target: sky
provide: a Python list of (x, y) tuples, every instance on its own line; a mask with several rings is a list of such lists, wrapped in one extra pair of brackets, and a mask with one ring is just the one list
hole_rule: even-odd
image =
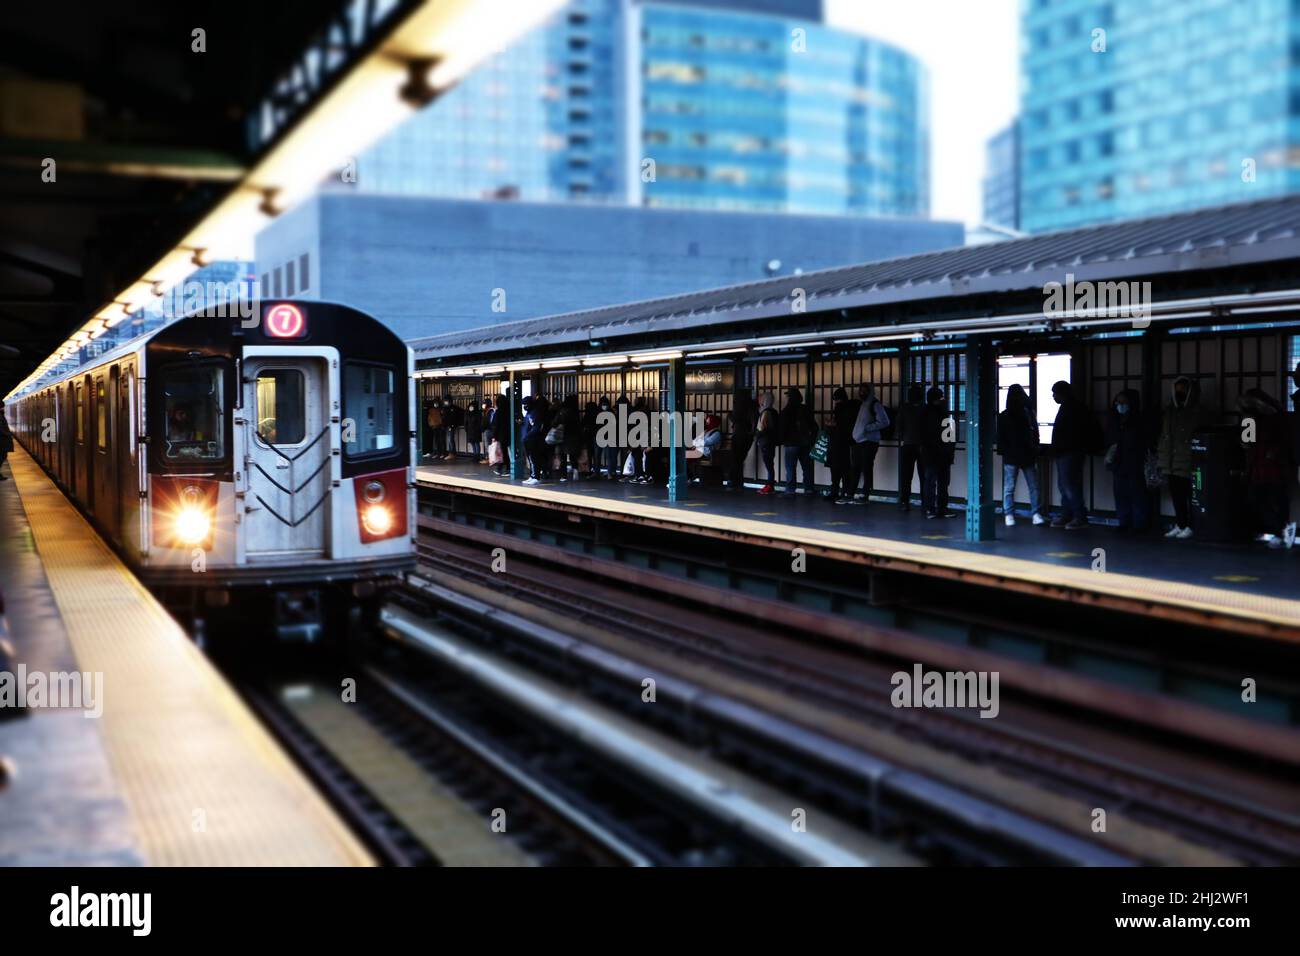
[(825, 0), (827, 23), (892, 42), (919, 58), (930, 71), (931, 178), (931, 217), (973, 223), (981, 219), (981, 181), (984, 174), (984, 147), (990, 136), (1009, 123), (1018, 110), (1018, 0)]

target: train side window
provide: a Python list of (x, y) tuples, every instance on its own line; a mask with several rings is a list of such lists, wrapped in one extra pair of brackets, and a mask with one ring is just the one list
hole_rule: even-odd
[(394, 422), (395, 378), (392, 368), (352, 362), (346, 362), (343, 369), (344, 452), (347, 457), (352, 458), (391, 452), (395, 446)]
[(102, 378), (96, 385), (95, 397), (97, 418), (97, 447), (101, 453), (106, 452), (108, 443), (108, 406), (106, 398), (106, 388)]
[(174, 365), (162, 372), (163, 410), (165, 429), (164, 457), (171, 461), (218, 460), (225, 458), (223, 397), (224, 393), (224, 373), (222, 368), (210, 365)]
[(305, 378), (301, 371), (293, 369), (263, 369), (258, 372), (256, 383), (257, 421), (257, 435), (265, 442), (283, 445), (293, 445), (302, 442), (306, 436), (306, 411)]
[(85, 416), (84, 393), (84, 385), (78, 381), (75, 387), (76, 419), (76, 439), (77, 443), (84, 443), (85, 439)]

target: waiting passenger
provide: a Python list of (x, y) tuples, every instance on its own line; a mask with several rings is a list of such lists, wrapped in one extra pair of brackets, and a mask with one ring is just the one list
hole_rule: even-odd
[(955, 458), (955, 421), (951, 421), (942, 390), (936, 386), (927, 390), (921, 449), (922, 474), (923, 478), (922, 498), (926, 519), (952, 518), (958, 515), (949, 509), (949, 488), (951, 467)]
[(860, 501), (864, 504), (869, 503), (874, 484), (874, 465), (883, 431), (890, 426), (890, 418), (883, 404), (876, 396), (870, 384), (859, 385), (858, 396), (860, 403), (852, 434), (851, 463), (848, 500), (853, 501), (860, 480), (864, 486)]
[(1272, 548), (1294, 547), (1297, 525), (1289, 520), (1289, 501), (1287, 484), (1296, 466), (1292, 452), (1290, 434), (1280, 403), (1262, 389), (1254, 388), (1241, 395), (1238, 404), (1244, 426), (1249, 419), (1254, 421), (1253, 441), (1243, 442), (1247, 452), (1247, 495), (1257, 539)]
[(914, 473), (920, 480), (923, 488), (924, 477), (920, 456), (924, 433), (924, 425), (926, 405), (922, 386), (914, 384), (908, 387), (907, 400), (898, 411), (896, 433), (899, 440), (899, 504), (902, 512), (911, 512), (911, 491)]
[(699, 463), (711, 461), (715, 452), (721, 445), (723, 437), (720, 428), (721, 421), (717, 416), (710, 414), (705, 417), (704, 432), (693, 440), (692, 447), (685, 452), (688, 476), (692, 482), (700, 482)]
[(582, 420), (582, 445), (577, 465), (580, 477), (595, 478), (599, 473), (599, 462), (596, 445), (596, 439), (598, 428), (599, 407), (595, 401), (587, 401), (583, 407)]
[(730, 471), (728, 482), (730, 489), (736, 491), (744, 491), (744, 468), (750, 451), (754, 442), (754, 435), (756, 411), (752, 397), (747, 390), (739, 390), (734, 394), (731, 422), (732, 429)]
[(1108, 420), (1106, 465), (1113, 473), (1115, 509), (1120, 530), (1146, 531), (1150, 513), (1150, 496), (1146, 480), (1146, 459), (1152, 444), (1150, 429), (1142, 413), (1140, 394), (1136, 390), (1126, 389), (1115, 395)]
[(485, 398), (482, 403), (480, 418), (480, 439), (482, 448), (479, 464), (489, 464), (487, 456), (488, 450), (493, 439), (492, 430), (492, 421), (495, 410), (491, 398)]
[(852, 460), (853, 432), (861, 402), (850, 398), (844, 387), (837, 387), (832, 394), (833, 401), (832, 420), (830, 431), (829, 465), (831, 473), (831, 485), (825, 497), (832, 502), (844, 504), (851, 503), (854, 491), (849, 479), (853, 476)]
[(806, 494), (814, 494), (813, 464), (811, 452), (819, 430), (814, 416), (810, 408), (805, 404), (799, 388), (791, 387), (785, 390), (786, 403), (780, 412), (778, 422), (785, 467), (786, 483), (785, 496), (790, 497), (796, 495), (797, 481), (796, 467), (802, 468)]
[(445, 439), (443, 429), (443, 412), (441, 399), (435, 398), (426, 409), (426, 457), (440, 459), (445, 453)]
[[(644, 484), (650, 483), (651, 479), (646, 469), (646, 447), (632, 441), (632, 435), (637, 431), (629, 424), (629, 455), (633, 462), (633, 471), (629, 480), (635, 483)], [(639, 396), (633, 404), (629, 418), (631, 422), (631, 416), (636, 416), (637, 420), (648, 421), (649, 417), (648, 403), (644, 396)]]
[(458, 430), (464, 425), (465, 417), (464, 410), (453, 401), (448, 400), (444, 409), (444, 427), (446, 431), (446, 443), (447, 451), (443, 458), (449, 460), (457, 458)]
[[(605, 448), (597, 447), (595, 458), (609, 480), (617, 481), (619, 476), (619, 467), (620, 463), (618, 443), (614, 443)], [(598, 415), (613, 411), (610, 400), (608, 396), (601, 396), (598, 408)], [(593, 463), (593, 475), (597, 470), (597, 466)], [(596, 435), (599, 435), (599, 427)]]
[(1175, 523), (1164, 537), (1184, 539), (1192, 537), (1191, 514), (1191, 448), (1192, 438), (1196, 431), (1210, 423), (1211, 417), (1200, 404), (1199, 384), (1191, 378), (1180, 376), (1174, 380), (1171, 390), (1171, 400), (1164, 410), (1157, 452), (1157, 460), (1162, 479), (1166, 479), (1175, 512)]
[(467, 450), (470, 454), (473, 461), (478, 462), (482, 456), (482, 446), (481, 442), (482, 428), (482, 413), (479, 406), (476, 402), (468, 402), (463, 414), (466, 437)]
[[(628, 421), (632, 408), (632, 404), (627, 395), (624, 393), (619, 396), (615, 404), (616, 420), (621, 430), (623, 422)], [(620, 445), (616, 470), (616, 479), (621, 480), (631, 475), (625, 475), (626, 463), (631, 454), (631, 449), (629, 445)], [(630, 424), (626, 427), (630, 430)]]
[(545, 406), (540, 396), (530, 396), (523, 401), (525, 411), (521, 437), (523, 446), (528, 458), (530, 473), (523, 483), (527, 485), (537, 485), (550, 474), (548, 468), (550, 451), (545, 441), (547, 423), (544, 414)]
[(1040, 453), (1039, 429), (1027, 394), (1021, 385), (1013, 384), (1008, 391), (1005, 409), (999, 414), (997, 422), (997, 449), (1003, 460), (1003, 510), (1007, 527), (1016, 524), (1014, 501), (1018, 477), (1023, 474), (1030, 499), (1030, 506), (1033, 524), (1041, 525), (1047, 522), (1040, 511), (1040, 495), (1036, 461)]
[(1052, 521), (1052, 527), (1076, 530), (1088, 527), (1087, 512), (1083, 488), (1083, 475), (1087, 456), (1095, 451), (1100, 444), (1099, 427), (1093, 414), (1076, 396), (1069, 382), (1062, 380), (1052, 386), (1052, 397), (1060, 406), (1053, 428), (1051, 451), (1056, 461), (1057, 481), (1062, 503), (1062, 514)]
[(496, 467), (496, 473), (500, 476), (506, 475), (511, 467), (515, 424), (513, 413), (511, 389), (507, 386), (495, 403), (491, 426), (493, 439), (501, 446), (502, 460)]
[(780, 440), (779, 416), (774, 407), (774, 399), (771, 392), (763, 392), (760, 398), (759, 407), (756, 423), (756, 443), (765, 468), (767, 479), (766, 484), (758, 490), (761, 495), (774, 493), (776, 476), (775, 469), (775, 453)]
[(582, 415), (577, 395), (571, 394), (566, 396), (555, 419), (558, 426), (563, 429), (563, 438), (556, 446), (559, 458), (559, 471), (560, 481), (577, 480), (579, 469), (579, 460), (585, 444)]

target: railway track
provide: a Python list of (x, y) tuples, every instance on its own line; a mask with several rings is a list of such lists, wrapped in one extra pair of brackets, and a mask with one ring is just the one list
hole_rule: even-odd
[[(932, 767), (944, 756), (959, 755), (973, 771), (963, 785), (988, 777), (1014, 795), (1027, 783), (1058, 798), (1056, 807), (1037, 806), (1035, 815), (1079, 835), (1090, 833), (1090, 810), (1102, 808), (1123, 823), (1126, 851), (1138, 861), (1171, 863), (1293, 863), (1300, 859), (1300, 824), (1295, 815), (1297, 790), (1293, 780), (1275, 780), (1226, 760), (1190, 754), (1186, 741), (1170, 741), (1153, 732), (1136, 739), (1132, 728), (1018, 698), (1004, 701), (1002, 717), (988, 721), (950, 710), (901, 710), (888, 704), (889, 676), (899, 669), (899, 657), (870, 653), (818, 637), (819, 614), (804, 610), (805, 627), (792, 626), (787, 614), (780, 633), (735, 609), (734, 595), (720, 596), (717, 608), (697, 600), (687, 609), (627, 584), (612, 561), (605, 575), (598, 559), (584, 558), (581, 578), (563, 570), (572, 555), (557, 547), (550, 562), (540, 544), (511, 557), (511, 574), (493, 574), (480, 530), (458, 536), (456, 523), (421, 519), (438, 530), (421, 540), (422, 575), (474, 602), (483, 601), (537, 621), (563, 622), (566, 632), (678, 674), (707, 675), (713, 690), (749, 688), (749, 700), (820, 729), (835, 742), (879, 753), (883, 734), (937, 755)], [(1028, 815), (1033, 799), (1019, 792), (1019, 805)], [(951, 782), (961, 781), (961, 768), (947, 767)], [(606, 639), (611, 622), (617, 622), (618, 641)], [(543, 650), (533, 650), (534, 661), (545, 667)], [(925, 659), (922, 641), (913, 660)], [(892, 750), (905, 760), (907, 746)]]
[(439, 865), (637, 865), (647, 862), (641, 854), (617, 840), (543, 784), (503, 763), (489, 740), (461, 728), (442, 712), (426, 705), (378, 669), (366, 669), (358, 681), (356, 703), (341, 705), (338, 692), (319, 681), (298, 681), (242, 690), (254, 709), (384, 864), (402, 866)]

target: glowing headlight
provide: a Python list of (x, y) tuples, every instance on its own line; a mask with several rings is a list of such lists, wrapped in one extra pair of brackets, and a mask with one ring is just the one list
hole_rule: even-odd
[(377, 537), (388, 533), (392, 526), (393, 520), (392, 514), (389, 509), (381, 505), (376, 504), (366, 507), (362, 514), (362, 523), (368, 533)]
[(176, 537), (184, 543), (194, 545), (198, 544), (207, 538), (210, 528), (210, 519), (205, 509), (200, 506), (192, 505), (184, 505), (176, 515), (174, 526)]

